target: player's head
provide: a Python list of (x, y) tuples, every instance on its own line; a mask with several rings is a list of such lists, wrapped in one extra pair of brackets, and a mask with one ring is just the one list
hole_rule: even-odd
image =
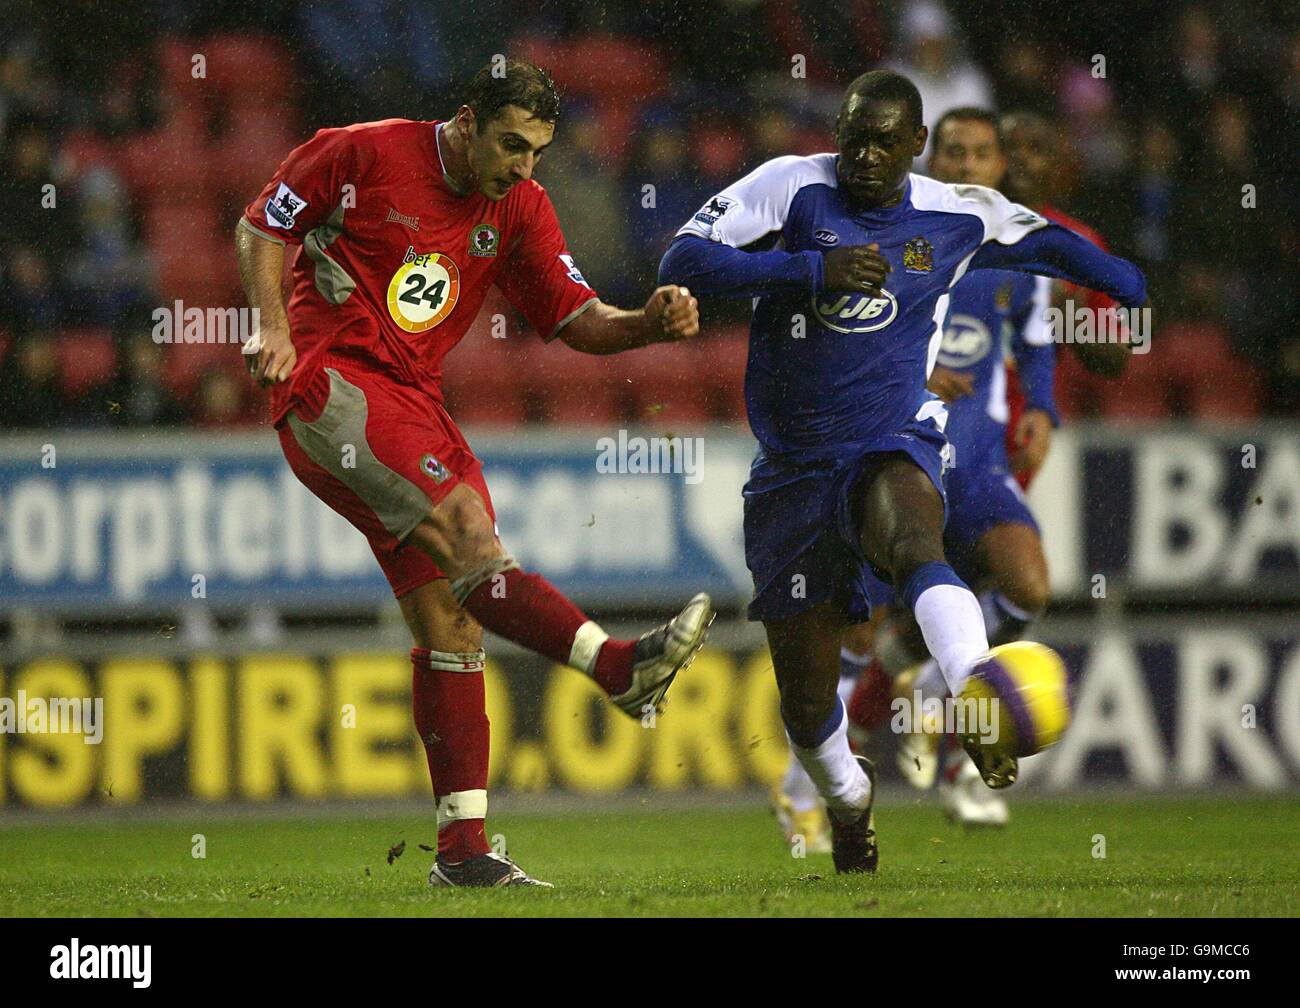
[(990, 111), (975, 107), (960, 107), (947, 111), (936, 124), (932, 136), (932, 148), (929, 161), (929, 173), (933, 178), (946, 183), (971, 184), (995, 188), (1001, 184), (1007, 169), (1007, 161), (1002, 146), (997, 117)]
[(839, 185), (853, 203), (872, 208), (898, 199), (914, 159), (923, 152), (928, 134), (924, 124), (921, 98), (916, 86), (907, 78), (891, 71), (877, 70), (863, 74), (851, 83), (845, 93), (836, 123), (835, 138), (840, 155), (837, 167)]
[(492, 62), (478, 71), (469, 83), (462, 104), (453, 121), (466, 146), (466, 155), (479, 191), (490, 200), (501, 200), (517, 183), (531, 178), (541, 153), (551, 142), (560, 110), (559, 96), (554, 83), (546, 72), (532, 63), (514, 59)]
[(1045, 201), (1051, 190), (1052, 178), (1058, 167), (1059, 141), (1055, 125), (1047, 118), (1037, 113), (1020, 111), (1006, 113), (999, 123), (1008, 165), (1006, 180), (1007, 193), (1015, 200), (1032, 207)]

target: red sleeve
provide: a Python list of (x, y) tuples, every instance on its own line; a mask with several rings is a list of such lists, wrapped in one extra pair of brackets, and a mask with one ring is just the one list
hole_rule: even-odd
[(496, 282), (510, 302), (525, 315), (531, 325), (546, 342), (556, 337), (563, 326), (598, 298), (597, 294), (587, 283), (568, 251), (554, 208), (545, 192), (541, 191), (537, 207), (522, 236), (504, 264)]
[(244, 212), (244, 222), (266, 238), (291, 244), (301, 244), (305, 235), (325, 221), (349, 194), (344, 186), (356, 186), (359, 180), (357, 141), (357, 132), (346, 128), (321, 129), (310, 141), (294, 149), (280, 165), (274, 177)]

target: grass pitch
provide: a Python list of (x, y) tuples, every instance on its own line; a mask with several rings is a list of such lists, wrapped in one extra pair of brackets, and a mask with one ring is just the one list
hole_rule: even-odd
[[(530, 873), (556, 883), (555, 891), (432, 891), (425, 882), (432, 855), (418, 847), (433, 840), (432, 814), (254, 820), (195, 814), (158, 821), (0, 826), (0, 916), (819, 916), (823, 915), (1210, 916), (1295, 915), (1300, 907), (1300, 804), (1291, 799), (1203, 798), (1173, 800), (1045, 800), (1014, 805), (1011, 827), (997, 832), (968, 832), (947, 823), (931, 803), (891, 803), (880, 809), (881, 869), (877, 877), (836, 877), (828, 855), (792, 858), (765, 809), (749, 807), (702, 811), (654, 798), (639, 811), (494, 815), (488, 832), (506, 835), (510, 852)], [(194, 833), (206, 838), (206, 859), (192, 857)], [(406, 848), (388, 864), (389, 852), (404, 840)]]

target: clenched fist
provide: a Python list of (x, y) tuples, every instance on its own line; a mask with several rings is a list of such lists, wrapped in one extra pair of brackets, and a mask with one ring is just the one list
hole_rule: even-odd
[(687, 288), (674, 285), (666, 285), (656, 289), (647, 302), (644, 311), (646, 319), (652, 323), (658, 323), (662, 329), (664, 341), (675, 341), (694, 338), (699, 332), (698, 300), (692, 296)]
[(287, 328), (262, 326), (245, 344), (242, 351), (250, 374), (264, 387), (288, 380), (296, 364), (296, 352)]
[(888, 261), (880, 254), (877, 242), (864, 246), (847, 246), (823, 253), (823, 289), (827, 291), (856, 291), (872, 297), (879, 297), (885, 281), (892, 269)]

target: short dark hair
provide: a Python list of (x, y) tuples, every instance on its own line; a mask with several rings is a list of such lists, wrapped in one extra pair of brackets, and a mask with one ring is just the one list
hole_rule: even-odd
[(873, 70), (862, 74), (851, 83), (845, 91), (840, 110), (841, 118), (851, 98), (855, 96), (865, 98), (901, 101), (905, 104), (914, 127), (919, 128), (924, 122), (921, 96), (913, 82), (901, 74), (886, 70)]
[(560, 110), (559, 94), (551, 77), (537, 65), (524, 60), (509, 59), (502, 62), (495, 60), (479, 70), (466, 87), (463, 103), (475, 112), (478, 133), (509, 105), (519, 106), (541, 121), (553, 123), (558, 119)]
[(990, 127), (993, 131), (1000, 147), (1002, 146), (1002, 132), (999, 119), (995, 113), (989, 110), (973, 106), (963, 106), (951, 109), (945, 112), (936, 123), (932, 135), (932, 147), (937, 147), (938, 137), (944, 126), (950, 122), (980, 122)]

